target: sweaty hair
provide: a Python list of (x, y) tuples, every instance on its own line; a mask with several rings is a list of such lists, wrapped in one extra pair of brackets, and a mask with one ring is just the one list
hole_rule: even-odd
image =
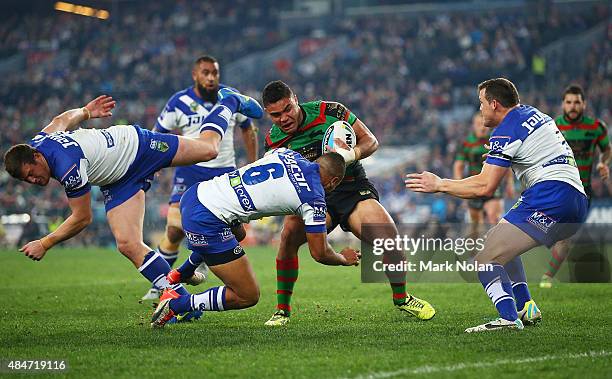
[(204, 55), (197, 58), (194, 63), (194, 66), (196, 66), (201, 63), (204, 62), (212, 63), (213, 64), (218, 63), (217, 59), (209, 55)]
[(334, 152), (330, 152), (322, 155), (314, 161), (320, 165), (320, 171), (325, 171), (326, 174), (332, 177), (339, 177), (341, 181), (344, 177), (345, 171), (345, 162), (343, 157), (338, 153)]
[(575, 84), (571, 84), (573, 85), (570, 85), (564, 90), (562, 100), (564, 100), (566, 95), (569, 94), (580, 95), (582, 101), (586, 101), (585, 94), (583, 88), (579, 85)]
[(518, 92), (514, 84), (506, 78), (496, 78), (494, 79), (490, 79), (483, 82), (478, 85), (478, 91), (485, 90), (485, 99), (490, 102), (494, 100), (498, 101), (504, 108), (509, 108), (517, 105), (520, 101)]
[(292, 97), (293, 93), (290, 87), (285, 83), (279, 80), (268, 83), (264, 88), (262, 92), (262, 99), (264, 107), (268, 105), (276, 102), (282, 99)]
[(24, 164), (34, 164), (36, 163), (34, 154), (38, 151), (29, 145), (25, 144), (19, 144), (14, 146), (13, 146), (5, 153), (4, 158), (4, 163), (6, 171), (14, 178), (21, 179), (21, 169)]

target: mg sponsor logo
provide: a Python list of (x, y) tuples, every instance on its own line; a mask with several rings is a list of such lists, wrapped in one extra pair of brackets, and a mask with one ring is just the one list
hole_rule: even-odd
[(206, 238), (202, 235), (197, 233), (190, 232), (185, 230), (185, 234), (190, 244), (194, 246), (207, 246), (208, 242)]

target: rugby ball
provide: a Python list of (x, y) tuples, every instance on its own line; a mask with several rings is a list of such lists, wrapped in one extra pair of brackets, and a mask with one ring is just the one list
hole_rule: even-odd
[(322, 141), (322, 152), (324, 153), (327, 151), (326, 146), (330, 148), (335, 148), (334, 140), (339, 139), (343, 141), (352, 149), (356, 144), (356, 135), (353, 129), (349, 123), (343, 120), (339, 120), (330, 125), (326, 131)]

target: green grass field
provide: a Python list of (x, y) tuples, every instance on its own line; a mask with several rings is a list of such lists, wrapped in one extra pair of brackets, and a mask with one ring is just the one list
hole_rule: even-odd
[[(487, 334), (465, 335), (462, 330), (495, 316), (494, 310), (479, 284), (458, 284), (420, 283), (411, 287), (413, 293), (430, 301), (439, 313), (430, 322), (419, 322), (393, 309), (389, 289), (385, 284), (360, 284), (358, 268), (322, 266), (312, 261), (306, 252), (301, 254), (300, 277), (295, 289), (292, 322), (286, 328), (272, 329), (263, 325), (273, 312), (275, 301), (274, 249), (269, 248), (247, 249), (263, 292), (259, 304), (248, 310), (206, 314), (197, 322), (170, 326), (160, 331), (149, 328), (150, 305), (137, 301), (149, 286), (127, 260), (114, 251), (106, 249), (56, 249), (49, 252), (42, 262), (33, 262), (14, 251), (0, 250), (0, 283), (3, 303), (0, 327), (0, 359), (61, 359), (68, 363), (69, 371), (64, 374), (73, 377), (177, 377), (226, 378), (235, 377), (322, 378), (457, 377), (502, 378), (528, 377), (561, 378), (567, 377), (604, 378), (612, 377), (612, 286), (605, 284), (560, 284), (550, 290), (531, 289), (543, 313), (544, 322), (521, 332), (492, 332)], [(200, 287), (203, 291), (208, 284), (219, 284), (216, 279)]]

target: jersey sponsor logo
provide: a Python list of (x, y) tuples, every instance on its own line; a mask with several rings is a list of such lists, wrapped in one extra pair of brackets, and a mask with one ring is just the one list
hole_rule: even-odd
[(82, 177), (79, 169), (78, 169), (76, 163), (70, 167), (70, 169), (61, 177), (60, 182), (62, 183), (66, 190), (73, 190), (78, 188), (82, 183)]
[(171, 196), (180, 194), (182, 195), (186, 190), (187, 189), (185, 184), (174, 184), (173, 188), (172, 189)]
[(527, 221), (532, 224), (545, 233), (548, 233), (549, 229), (556, 224), (556, 221), (552, 218), (541, 212), (535, 210), (527, 219)]
[(340, 103), (332, 102), (326, 102), (326, 107), (324, 113), (325, 115), (329, 116), (334, 117), (340, 120), (344, 120), (347, 116), (348, 109), (341, 104)]
[(543, 164), (542, 167), (546, 167), (554, 165), (563, 164), (571, 165), (572, 166), (576, 167), (576, 163), (574, 158), (570, 156), (565, 155), (561, 155)]
[(311, 189), (302, 170), (298, 164), (295, 158), (295, 152), (288, 151), (278, 155), (280, 158), (287, 170), (290, 179), (299, 193), (301, 188), (309, 192), (312, 190)]
[(230, 185), (234, 191), (237, 197), (240, 204), (244, 211), (249, 211), (249, 212), (257, 210), (250, 196), (246, 190), (243, 184), (238, 170), (234, 170), (228, 174)]
[(208, 242), (205, 236), (197, 233), (190, 232), (186, 230), (185, 229), (185, 233), (186, 237), (191, 245), (196, 246), (207, 246)]
[(326, 203), (322, 201), (314, 201), (312, 205), (313, 209), (313, 221), (316, 222), (320, 222), (324, 223), (326, 220)]
[(112, 136), (109, 132), (105, 130), (101, 130), (101, 133), (105, 136), (107, 143), (107, 148), (110, 148), (114, 146), (115, 144), (114, 140)]
[(507, 136), (494, 136), (489, 140), (490, 146), (490, 150), (493, 151), (502, 151), (508, 147), (511, 137)]
[(537, 112), (534, 114), (521, 124), (521, 126), (527, 128), (529, 134), (538, 127), (539, 127), (545, 122), (549, 122), (553, 120), (548, 116), (540, 112)]
[(151, 140), (150, 145), (150, 149), (162, 152), (163, 153), (167, 152), (169, 150), (169, 146), (167, 142), (155, 140)]
[(198, 108), (198, 104), (194, 101), (189, 104), (189, 108), (194, 112), (196, 112)]
[(103, 190), (101, 191), (104, 197), (104, 203), (105, 205), (112, 201), (113, 197), (109, 190)]

